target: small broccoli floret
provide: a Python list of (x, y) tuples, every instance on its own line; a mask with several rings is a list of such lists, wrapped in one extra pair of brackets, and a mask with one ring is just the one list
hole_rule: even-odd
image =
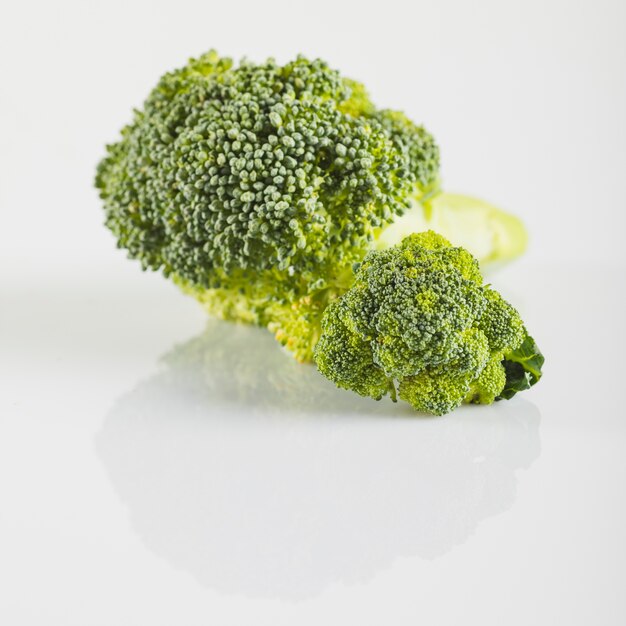
[(540, 353), (527, 333), (519, 314), (493, 289), (484, 285), (477, 261), (464, 249), (453, 246), (441, 236), (431, 231), (406, 237), (400, 245), (382, 251), (370, 252), (358, 268), (352, 288), (328, 306), (322, 320), (322, 334), (315, 350), (315, 360), (320, 371), (339, 386), (378, 399), (389, 393), (394, 401), (396, 387), (399, 397), (417, 410), (439, 415), (451, 411), (463, 402), (487, 404), (534, 384), (541, 375)]
[(335, 301), (329, 306), (324, 314), (322, 328), (323, 333), (322, 338), (325, 348), (316, 351), (316, 360), (319, 368), (332, 380), (341, 379), (345, 385), (362, 395), (380, 399), (389, 391), (395, 393), (392, 383), (382, 370), (373, 363), (371, 347), (369, 341), (358, 333), (354, 331), (354, 327), (347, 327), (352, 321), (346, 314), (348, 304), (340, 299)]
[(479, 375), (470, 383), (470, 390), (464, 398), (465, 403), (486, 404), (491, 404), (501, 393), (504, 387), (506, 380), (506, 373), (503, 364), (502, 354), (496, 351), (488, 360)]

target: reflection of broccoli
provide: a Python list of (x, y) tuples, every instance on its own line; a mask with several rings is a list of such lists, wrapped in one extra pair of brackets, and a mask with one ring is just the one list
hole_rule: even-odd
[(204, 332), (167, 353), (162, 359), (167, 372), (168, 385), (186, 391), (183, 395), (196, 398), (200, 406), (211, 400), (221, 406), (232, 404), (246, 407), (246, 415), (266, 412), (295, 416), (336, 412), (345, 413), (356, 411), (360, 414), (383, 415), (389, 414), (383, 405), (339, 391), (333, 384), (319, 374), (313, 366), (300, 364), (287, 356), (268, 333), (254, 326), (228, 323), (211, 317), (207, 322)]
[(525, 246), (525, 231), (518, 220), (476, 200), (438, 193), (439, 151), (431, 135), (400, 112), (376, 109), (362, 85), (343, 77), (320, 60), (298, 59), (281, 67), (271, 60), (259, 65), (244, 61), (238, 66), (212, 51), (163, 77), (99, 165), (96, 182), (105, 205), (106, 222), (123, 248), (146, 268), (161, 270), (218, 316), (267, 326), (301, 360), (309, 360), (320, 332), (319, 321), (327, 303), (351, 287), (353, 263), (361, 261), (370, 248), (391, 246), (432, 222), (439, 231), (478, 254), (481, 259), (497, 261), (519, 254)]
[(438, 558), (466, 541), (485, 519), (512, 507), (521, 469), (530, 467), (540, 453), (540, 414), (534, 405), (523, 400), (477, 411), (466, 410), (442, 420), (390, 418), (399, 408), (341, 391), (312, 368), (285, 356), (269, 334), (258, 328), (211, 319), (203, 333), (177, 346), (162, 359), (162, 366), (114, 402), (95, 440), (96, 451), (114, 488), (127, 509), (130, 523), (149, 550), (216, 591), (262, 598), (304, 600), (326, 591), (330, 586), (362, 584), (402, 557)]
[(477, 262), (465, 249), (453, 247), (441, 236), (429, 231), (408, 237), (398, 246), (377, 252), (370, 252), (358, 269), (352, 289), (328, 306), (322, 319), (322, 334), (315, 351), (315, 358), (320, 371), (339, 386), (378, 399), (389, 393), (394, 401), (397, 395), (418, 410), (436, 414), (446, 414), (463, 402), (489, 404), (498, 399), (507, 398), (535, 383), (541, 375), (542, 355), (527, 332), (519, 315), (496, 291), (484, 285)]

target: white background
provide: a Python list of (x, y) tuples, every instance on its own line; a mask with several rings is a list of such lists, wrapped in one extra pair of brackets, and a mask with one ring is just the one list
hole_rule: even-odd
[[(384, 624), (610, 624), (625, 624), (626, 427), (623, 400), (626, 126), (626, 5), (619, 1), (339, 2), (65, 2), (3, 3), (0, 23), (0, 623), (9, 625)], [(314, 372), (287, 359), (264, 331), (207, 322), (200, 308), (157, 275), (143, 273), (114, 246), (92, 184), (96, 162), (161, 74), (212, 47), (228, 56), (287, 61), (299, 52), (323, 58), (366, 85), (378, 105), (402, 109), (433, 132), (441, 147), (445, 188), (477, 195), (522, 216), (532, 235), (528, 255), (489, 279), (517, 305), (547, 355), (546, 378), (527, 395), (490, 407), (467, 407), (439, 420), (420, 418), (390, 403), (374, 403), (337, 391)]]

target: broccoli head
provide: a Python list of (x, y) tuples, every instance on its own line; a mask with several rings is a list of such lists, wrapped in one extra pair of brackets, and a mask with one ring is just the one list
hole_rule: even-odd
[(341, 387), (378, 400), (388, 393), (395, 402), (397, 395), (417, 410), (439, 415), (449, 412), (464, 402), (488, 404), (528, 388), (540, 378), (543, 358), (516, 310), (488, 285), (484, 285), (477, 260), (463, 248), (453, 246), (442, 236), (430, 231), (406, 237), (399, 245), (383, 250), (370, 252), (357, 269), (353, 285), (345, 294), (331, 302), (324, 313), (321, 325), (322, 333), (315, 349), (315, 360), (321, 373)]
[[(266, 304), (289, 303), (326, 287), (344, 269), (361, 260), (376, 230), (407, 210), (411, 198), (435, 186), (438, 173), (438, 149), (430, 134), (400, 113), (375, 109), (362, 85), (345, 78), (322, 61), (300, 57), (282, 67), (271, 59), (260, 65), (245, 61), (238, 65), (212, 51), (163, 76), (118, 142), (108, 146), (108, 154), (99, 165), (96, 182), (105, 206), (107, 224), (130, 256), (140, 260), (144, 268), (159, 269), (222, 312), (239, 311), (241, 302), (229, 303), (224, 299), (245, 295), (247, 316), (263, 318)], [(219, 294), (204, 294), (205, 289), (221, 289)]]

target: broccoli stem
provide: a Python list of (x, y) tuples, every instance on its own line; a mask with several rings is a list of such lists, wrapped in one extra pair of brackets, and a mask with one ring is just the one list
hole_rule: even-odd
[(398, 244), (404, 237), (417, 232), (432, 230), (441, 234), (454, 245), (464, 247), (479, 260), (481, 267), (498, 265), (511, 260), (521, 255), (526, 249), (528, 241), (527, 232), (522, 222), (517, 217), (481, 200), (457, 194), (445, 193), (435, 191), (432, 195), (427, 194), (418, 200), (414, 198), (411, 208), (402, 216), (380, 231), (374, 245), (375, 249), (384, 249)]

